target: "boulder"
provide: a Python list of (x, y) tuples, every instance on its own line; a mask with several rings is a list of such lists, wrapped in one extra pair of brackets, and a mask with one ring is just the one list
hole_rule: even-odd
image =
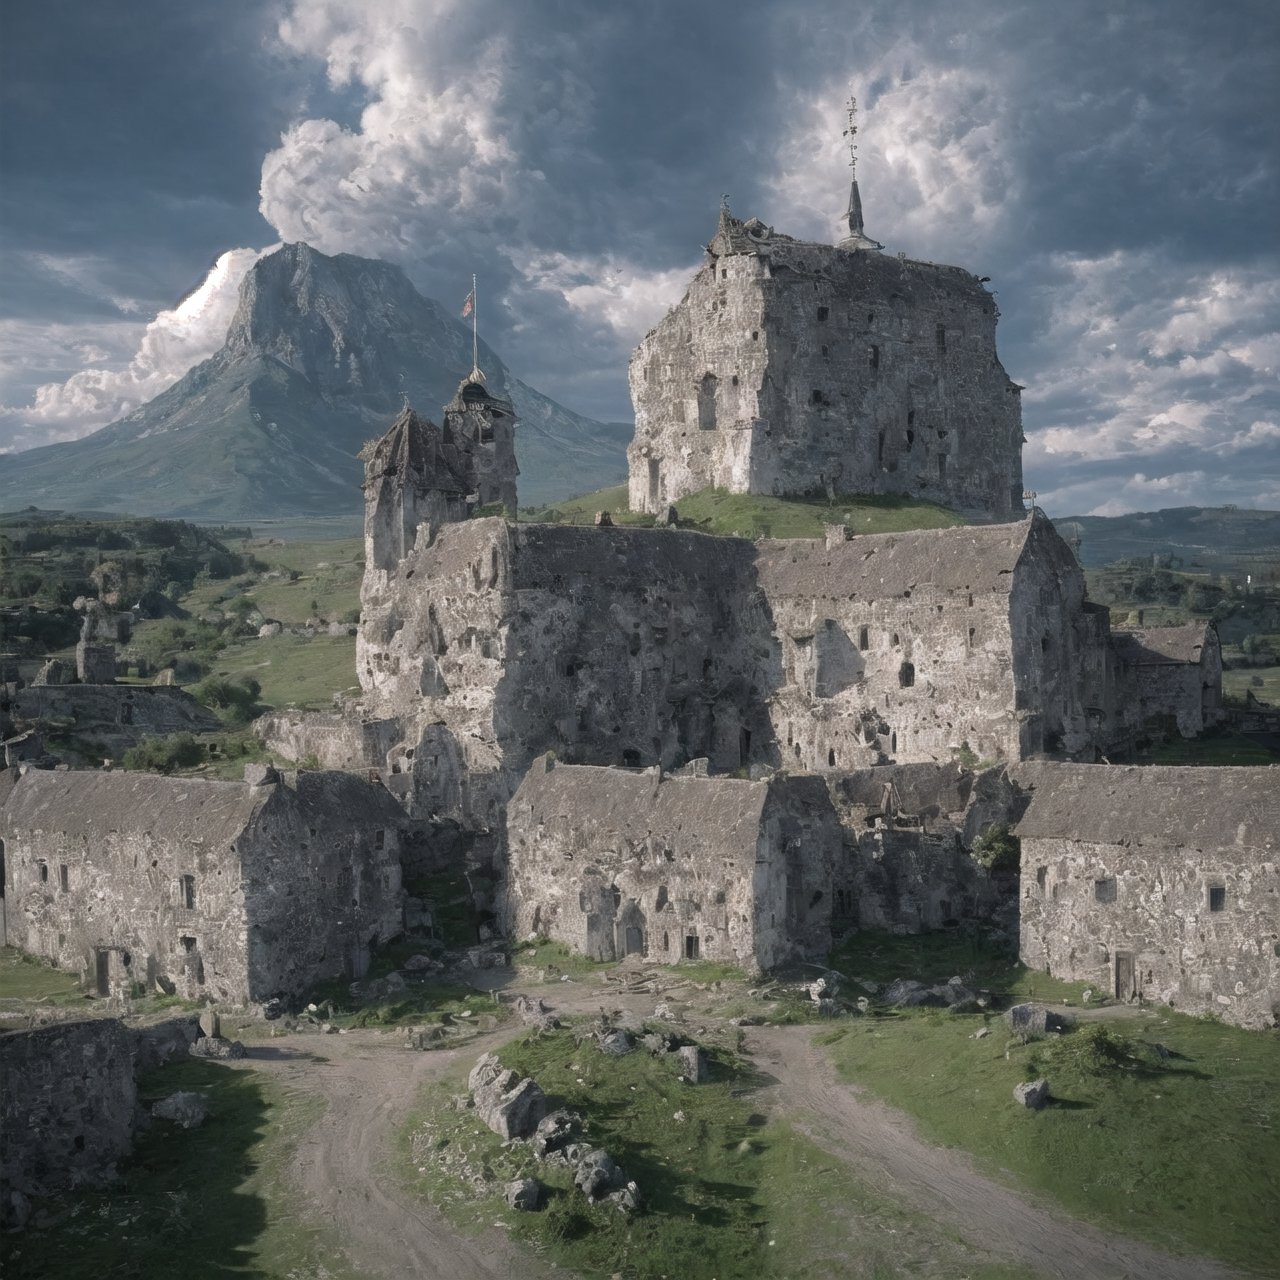
[(635, 1042), (629, 1033), (620, 1029), (616, 1029), (604, 1033), (600, 1036), (598, 1041), (600, 1049), (606, 1056), (617, 1057), (625, 1056), (633, 1051), (635, 1047)]
[(1014, 1087), (1013, 1094), (1015, 1101), (1028, 1109), (1037, 1110), (1042, 1109), (1047, 1103), (1049, 1099), (1049, 1086), (1047, 1080), (1041, 1079), (1032, 1082), (1024, 1082)]
[(541, 1206), (543, 1189), (542, 1184), (532, 1178), (520, 1178), (507, 1183), (505, 1190), (505, 1199), (509, 1207), (522, 1211), (535, 1211)]
[(198, 1023), (201, 1035), (216, 1038), (221, 1036), (220, 1016), (217, 1012), (207, 1008), (200, 1014)]
[(703, 1049), (696, 1045), (682, 1046), (678, 1051), (678, 1055), (682, 1076), (690, 1083), (697, 1084), (705, 1082), (710, 1076), (709, 1062)]
[(151, 1109), (151, 1114), (160, 1119), (171, 1121), (183, 1129), (192, 1129), (198, 1127), (207, 1117), (209, 1113), (207, 1098), (203, 1093), (191, 1091), (178, 1091), (155, 1103)]
[(1005, 1014), (1012, 1032), (1030, 1035), (1043, 1035), (1048, 1032), (1065, 1030), (1068, 1025), (1066, 1019), (1038, 1004), (1032, 1003), (1023, 1003), (1011, 1007)]
[(641, 1041), (645, 1049), (653, 1056), (659, 1056), (670, 1052), (672, 1045), (671, 1037), (657, 1031), (644, 1034)]
[(634, 1181), (629, 1181), (626, 1186), (605, 1196), (607, 1202), (613, 1204), (624, 1214), (629, 1214), (639, 1211), (642, 1202), (638, 1186)]
[(565, 1149), (581, 1135), (582, 1119), (575, 1113), (561, 1108), (544, 1116), (538, 1123), (531, 1142), (535, 1156), (544, 1160)]
[(494, 1054), (484, 1054), (477, 1062), (469, 1076), (468, 1082), (479, 1116), (491, 1129), (505, 1140), (530, 1137), (547, 1113), (546, 1097), (540, 1087), (530, 1078), (521, 1079), (513, 1070), (503, 1068)]
[(629, 1180), (610, 1155), (602, 1149), (588, 1148), (577, 1159), (574, 1174), (574, 1184), (591, 1201), (602, 1199), (611, 1192), (623, 1189)]
[(811, 1000), (818, 1002), (824, 999), (834, 998), (837, 993), (837, 985), (834, 979), (823, 976), (808, 985), (806, 989)]
[(258, 638), (269, 638), (281, 634), (283, 629), (281, 623), (277, 621), (268, 621), (258, 628)]
[(246, 1050), (241, 1042), (230, 1040), (220, 1036), (204, 1036), (194, 1041), (189, 1047), (189, 1054), (198, 1058), (217, 1059), (239, 1059), (246, 1057)]
[(542, 999), (535, 999), (521, 995), (517, 995), (514, 1005), (516, 1012), (522, 1023), (540, 1030), (553, 1030), (561, 1024)]
[(948, 1003), (939, 988), (930, 988), (915, 980), (901, 979), (888, 985), (880, 995), (884, 1003), (897, 1007), (943, 1007)]

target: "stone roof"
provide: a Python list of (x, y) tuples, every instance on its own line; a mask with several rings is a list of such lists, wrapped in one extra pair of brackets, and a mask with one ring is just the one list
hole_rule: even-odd
[(1014, 571), (1035, 524), (1045, 518), (1038, 516), (1011, 524), (975, 526), (874, 535), (858, 535), (832, 546), (809, 540), (768, 540), (761, 543), (758, 564), (760, 583), (770, 596), (859, 597), (870, 599), (898, 596), (922, 586), (1009, 594)]
[(1193, 623), (1180, 626), (1115, 631), (1113, 635), (1123, 656), (1139, 665), (1199, 664), (1206, 644), (1213, 644), (1210, 639), (1211, 627), (1208, 623)]
[(730, 778), (660, 777), (656, 771), (556, 764), (544, 757), (533, 764), (510, 803), (509, 814), (520, 821), (531, 811), (542, 820), (570, 816), (577, 827), (599, 826), (640, 840), (651, 833), (705, 835), (732, 847), (755, 847), (770, 784)]
[(23, 773), (0, 814), (0, 825), (11, 831), (45, 831), (90, 838), (107, 831), (151, 833), (160, 839), (214, 844), (234, 842), (276, 790), (275, 786), (252, 787), (242, 782), (166, 777), (134, 771), (69, 771), (28, 769)]
[(296, 777), (296, 795), (300, 807), (306, 814), (323, 819), (326, 827), (382, 824), (390, 828), (405, 823), (406, 812), (386, 788), (357, 774), (335, 770), (299, 771)]
[(471, 488), (466, 475), (466, 461), (450, 434), (428, 419), (421, 417), (407, 404), (383, 437), (364, 455), (371, 473), (390, 473), (417, 477), (426, 488), (467, 495)]
[(1061, 838), (1107, 845), (1139, 844), (1208, 849), (1280, 847), (1280, 767), (1198, 767), (1089, 765), (1030, 762), (1009, 766), (1010, 778), (1031, 797), (1016, 830), (1022, 838)]

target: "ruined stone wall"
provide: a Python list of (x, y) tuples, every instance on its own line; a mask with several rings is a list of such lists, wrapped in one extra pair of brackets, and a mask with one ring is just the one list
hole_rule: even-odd
[(184, 732), (209, 732), (220, 728), (220, 722), (184, 690), (177, 687), (67, 684), (30, 686), (16, 691), (11, 712), (18, 721), (71, 720), (73, 734), (99, 739), (112, 750), (120, 751), (150, 736)]
[(657, 513), (681, 497), (710, 485), (754, 493), (902, 493), (1002, 519), (1021, 509), (1021, 400), (995, 355), (996, 302), (975, 277), (960, 269), (774, 237), (746, 252), (711, 254), (682, 301), (639, 345), (629, 372), (637, 430), (629, 452), (631, 508)]
[(788, 956), (824, 954), (830, 945), (830, 875), (839, 837), (817, 780), (758, 782), (719, 778), (662, 776), (657, 769), (640, 772), (559, 765), (544, 757), (535, 763), (507, 809), (507, 881), (502, 898), (502, 918), (514, 937), (549, 937), (602, 961), (636, 953), (661, 964), (697, 959), (729, 962), (751, 971), (775, 965)]
[(316, 982), (334, 977), (361, 978), (368, 969), (371, 948), (403, 932), (400, 852), (403, 841), (404, 812), (381, 787), (344, 772), (298, 772), (296, 790), (282, 787), (276, 803), (266, 806), (239, 842), (244, 884), (245, 933), (241, 944), (247, 954), (248, 1001), (301, 995)]
[(768, 635), (749, 587), (752, 544), (675, 531), (519, 525), (488, 518), (445, 527), (430, 545), (419, 544), (395, 574), (366, 573), (357, 661), (370, 715), (399, 718), (403, 736), (388, 758), (417, 814), (461, 817), (497, 828), (504, 805), (533, 757), (550, 749), (569, 762), (640, 765), (709, 756), (717, 768), (735, 768), (752, 758), (754, 650)]
[(977, 775), (952, 765), (908, 764), (873, 768), (827, 780), (844, 831), (844, 849), (834, 877), (834, 927), (873, 928), (912, 933), (953, 926), (973, 918), (1008, 926), (1017, 904), (1006, 878), (992, 876), (969, 855), (974, 839), (994, 823), (1007, 822), (1016, 816), (1016, 796), (1002, 770), (991, 769)]
[(398, 723), (393, 720), (366, 720), (356, 712), (309, 712), (289, 709), (259, 717), (253, 724), (253, 732), (270, 751), (279, 753), (282, 759), (297, 762), (313, 759), (320, 769), (353, 770), (383, 767), (388, 753), (399, 737)]
[(0, 1222), (13, 1217), (12, 1193), (29, 1198), (76, 1187), (102, 1185), (116, 1176), (116, 1163), (130, 1151), (137, 1094), (134, 1079), (134, 1036), (116, 1019), (96, 1019), (0, 1033), (0, 1183), (6, 1192), (0, 1199)]
[(1273, 1025), (1280, 1014), (1280, 940), (1275, 906), (1280, 887), (1275, 850), (1206, 849), (1081, 841), (1066, 835), (1055, 839), (1022, 838), (1021, 957), (1026, 964), (1069, 981), (1088, 981), (1104, 993), (1124, 999), (1136, 994), (1193, 1013), (1215, 1013), (1236, 1024), (1255, 1027)]

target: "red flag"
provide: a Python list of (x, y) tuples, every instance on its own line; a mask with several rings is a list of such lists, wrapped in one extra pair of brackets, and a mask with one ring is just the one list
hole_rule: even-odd
[(474, 308), (475, 298), (474, 288), (468, 295), (463, 305), (461, 313), (463, 318), (470, 316)]

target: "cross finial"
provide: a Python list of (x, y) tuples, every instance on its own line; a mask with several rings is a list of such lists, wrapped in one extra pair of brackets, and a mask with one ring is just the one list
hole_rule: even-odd
[(856, 174), (857, 146), (855, 141), (857, 132), (856, 117), (856, 97), (851, 94), (847, 106), (847, 127), (843, 132), (842, 136), (848, 139), (848, 143), (850, 155), (850, 167)]

